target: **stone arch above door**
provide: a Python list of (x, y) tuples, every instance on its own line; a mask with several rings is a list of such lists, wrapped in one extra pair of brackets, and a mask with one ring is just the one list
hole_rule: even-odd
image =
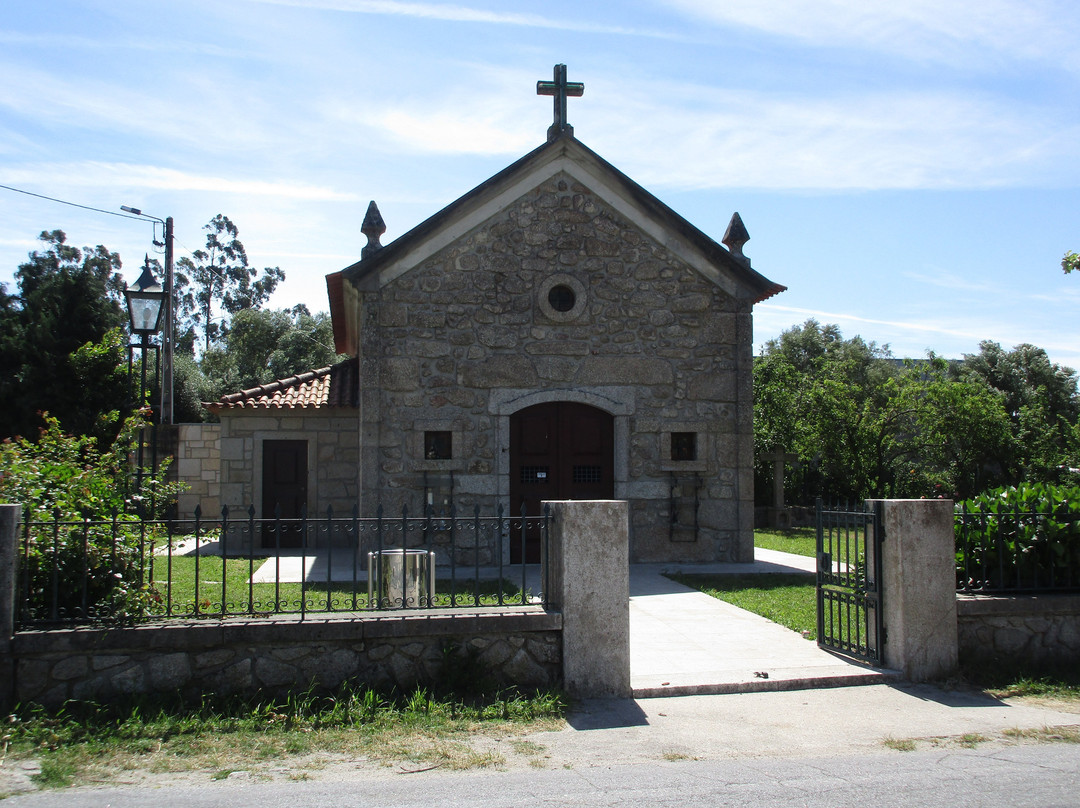
[(592, 387), (591, 388), (501, 389), (491, 391), (488, 410), (496, 418), (498, 491), (500, 501), (509, 508), (510, 440), (510, 417), (518, 411), (537, 404), (562, 401), (585, 404), (612, 414), (614, 423), (614, 495), (616, 499), (625, 499), (629, 468), (629, 444), (630, 418), (636, 410), (635, 390), (630, 387)]
[(489, 401), (489, 412), (498, 416), (508, 416), (520, 410), (537, 404), (561, 401), (587, 404), (607, 412), (616, 417), (633, 415), (635, 408), (635, 392), (633, 388), (616, 387), (567, 388), (523, 389), (512, 389), (506, 388), (491, 391)]

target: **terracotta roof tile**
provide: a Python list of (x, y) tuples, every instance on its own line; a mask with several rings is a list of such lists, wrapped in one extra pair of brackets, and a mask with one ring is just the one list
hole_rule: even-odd
[(358, 360), (353, 358), (332, 366), (299, 374), (221, 397), (220, 401), (203, 403), (211, 412), (238, 409), (288, 409), (311, 408), (357, 408), (359, 393), (358, 374)]

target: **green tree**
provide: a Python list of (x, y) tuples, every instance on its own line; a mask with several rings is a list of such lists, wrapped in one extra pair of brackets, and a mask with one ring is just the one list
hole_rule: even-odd
[(333, 364), (345, 357), (334, 352), (331, 320), (327, 313), (311, 314), (304, 305), (288, 310), (243, 309), (234, 315), (228, 332), (221, 343), (204, 352), (197, 365), (198, 377), (191, 368), (184, 371), (185, 375), (199, 391), (203, 401), (212, 401), (223, 395)]
[(200, 362), (193, 355), (177, 352), (174, 356), (174, 415), (176, 423), (193, 423), (205, 420), (207, 414), (201, 403), (211, 401), (221, 396), (220, 388), (203, 370)]
[(895, 463), (891, 473), (890, 495), (904, 497), (943, 496), (955, 499), (973, 496), (1006, 480), (1009, 468), (1000, 461), (1014, 450), (1009, 420), (999, 396), (976, 380), (955, 377), (948, 362), (932, 355), (928, 360), (908, 363), (897, 381), (894, 409), (901, 414), (889, 441), (895, 448)]
[(1080, 269), (1080, 254), (1071, 251), (1066, 254), (1062, 260), (1062, 265), (1063, 271), (1067, 274), (1075, 270)]
[(997, 460), (1008, 471), (1006, 484), (1025, 482), (1062, 483), (1070, 476), (1069, 469), (1080, 466), (1080, 446), (1076, 439), (1076, 426), (1080, 418), (1080, 397), (1076, 371), (1051, 362), (1043, 349), (1025, 343), (1007, 352), (997, 342), (983, 341), (978, 354), (966, 355), (957, 372), (961, 377), (982, 383), (999, 397), (1011, 424), (1012, 441), (1009, 446), (1011, 453), (1004, 453)]
[[(96, 373), (103, 355), (115, 359), (116, 336), (105, 338), (111, 329), (122, 328), (126, 321), (122, 301), (125, 285), (119, 273), (120, 257), (101, 246), (80, 250), (69, 245), (63, 231), (53, 230), (39, 235), (46, 249), (30, 253), (29, 261), (19, 266), (16, 273), (17, 295), (0, 292), (0, 437), (35, 433), (41, 411), (50, 410), (68, 430), (93, 431), (100, 412), (125, 408), (127, 394), (109, 377), (99, 388)], [(97, 344), (100, 353), (86, 347)]]
[(780, 449), (799, 456), (797, 472), (789, 477), (792, 495), (807, 498), (819, 493), (831, 498), (852, 499), (877, 486), (882, 467), (876, 451), (880, 440), (878, 419), (882, 404), (883, 383), (898, 372), (886, 349), (858, 338), (844, 340), (837, 326), (810, 321), (787, 330), (766, 345), (762, 355), (755, 360), (755, 427), (758, 488), (769, 491), (771, 475), (762, 454)]
[(215, 308), (230, 316), (247, 309), (257, 309), (268, 300), (280, 281), (284, 280), (284, 273), (278, 267), (264, 268), (261, 274), (249, 265), (246, 251), (238, 236), (238, 227), (227, 217), (219, 213), (203, 228), (207, 233), (205, 249), (196, 250), (190, 258), (181, 258), (177, 264), (174, 280), (178, 302), (178, 343), (193, 350), (196, 337), (201, 334), (204, 351), (210, 349), (213, 343), (223, 338), (229, 327), (224, 318), (218, 319)]
[(974, 375), (958, 375), (952, 364), (931, 355), (928, 359), (897, 361), (886, 350), (857, 337), (845, 341), (835, 325), (821, 326), (812, 319), (769, 342), (755, 362), (755, 404), (756, 482), (765, 495), (758, 499), (766, 502), (772, 475), (767, 456), (779, 448), (799, 457), (789, 476), (789, 491), (805, 503), (817, 494), (829, 499), (856, 500), (873, 496), (968, 496), (1008, 480), (1016, 442), (1002, 394)]

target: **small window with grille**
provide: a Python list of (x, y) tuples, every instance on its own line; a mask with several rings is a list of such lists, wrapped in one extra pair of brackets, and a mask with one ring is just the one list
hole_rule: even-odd
[(520, 473), (520, 481), (524, 484), (547, 484), (549, 480), (549, 466), (522, 466)]
[(673, 461), (697, 461), (697, 433), (693, 432), (671, 432), (671, 448), (670, 459)]
[(586, 466), (574, 466), (572, 470), (572, 479), (573, 483), (598, 483), (602, 481), (602, 471), (601, 466)]
[(445, 460), (452, 459), (452, 431), (424, 431), (424, 458), (427, 460)]

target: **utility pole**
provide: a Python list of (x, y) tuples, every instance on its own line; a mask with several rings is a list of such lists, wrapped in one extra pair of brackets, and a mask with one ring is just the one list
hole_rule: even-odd
[(165, 267), (166, 317), (163, 335), (164, 350), (161, 400), (162, 404), (162, 421), (170, 426), (174, 423), (174, 394), (173, 357), (175, 338), (175, 312), (176, 306), (174, 280), (173, 218), (170, 216), (165, 219)]

